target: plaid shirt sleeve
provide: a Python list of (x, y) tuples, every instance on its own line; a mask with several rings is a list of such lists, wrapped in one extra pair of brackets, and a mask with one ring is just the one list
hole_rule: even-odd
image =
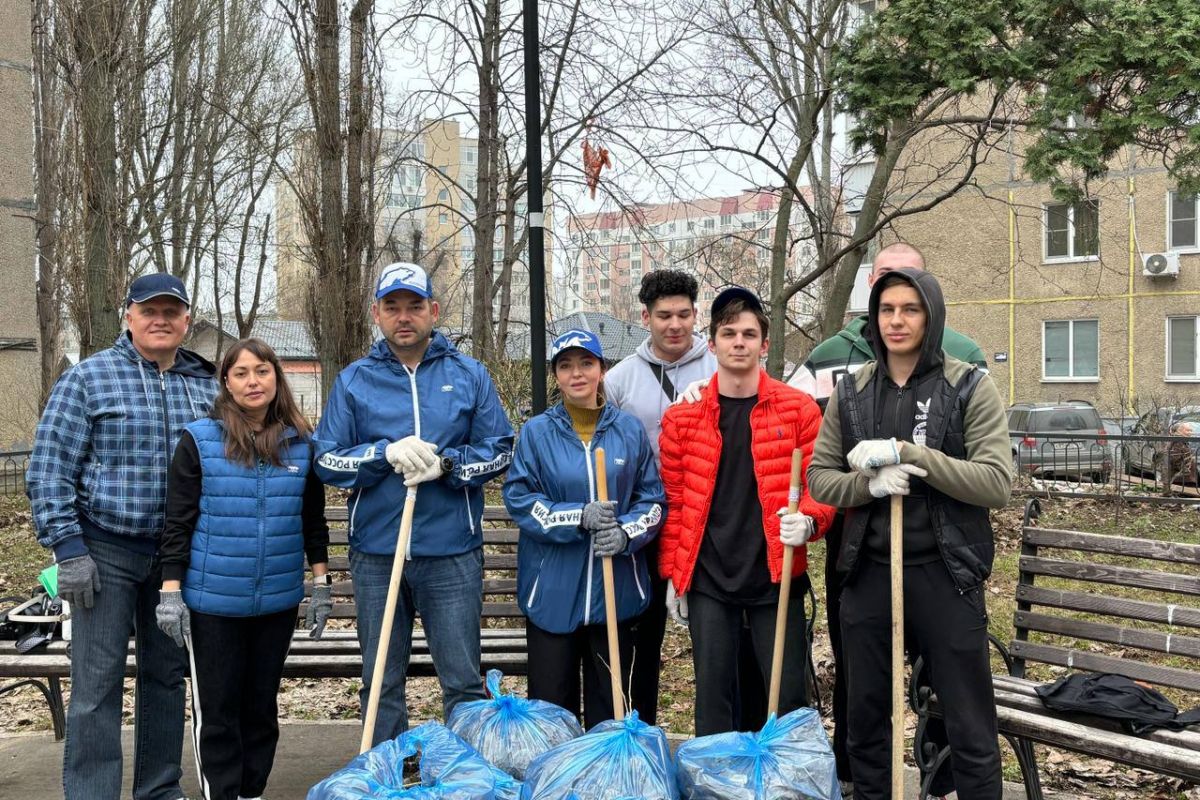
[(71, 369), (63, 375), (53, 389), (36, 431), (35, 440), (26, 479), (27, 491), (30, 498), (38, 540), (43, 546), (54, 549), (57, 560), (87, 553), (83, 543), (76, 504), (79, 479), (91, 450), (91, 426), (83, 377), (78, 369)]

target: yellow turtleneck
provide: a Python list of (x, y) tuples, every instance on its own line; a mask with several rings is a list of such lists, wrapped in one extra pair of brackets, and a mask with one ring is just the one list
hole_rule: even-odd
[(600, 405), (596, 408), (581, 408), (564, 399), (564, 405), (572, 421), (573, 428), (584, 444), (589, 443), (593, 437), (599, 417), (603, 409), (603, 399), (600, 400)]

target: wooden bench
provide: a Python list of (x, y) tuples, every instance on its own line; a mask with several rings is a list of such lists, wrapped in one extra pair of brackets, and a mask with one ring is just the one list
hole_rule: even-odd
[[(516, 549), (518, 534), (504, 506), (488, 506), (484, 512), (484, 602), (481, 623), (481, 670), (500, 669), (507, 675), (528, 674), (524, 617), (516, 602)], [(312, 640), (303, 624), (308, 600), (300, 606), (298, 625), (285, 663), (284, 676), (291, 678), (360, 678), (363, 661), (354, 627), (328, 626), (321, 640)], [(0, 680), (17, 679), (16, 683), (0, 686), (0, 695), (24, 685), (34, 685), (44, 694), (51, 711), (56, 739), (61, 739), (65, 731), (65, 715), (60, 681), (70, 676), (69, 644), (60, 640), (23, 655), (17, 654), (14, 642), (0, 642)], [(326, 513), (330, 524), (330, 569), (333, 574), (334, 620), (354, 620), (356, 609), (349, 572), (347, 517), (345, 506), (331, 506)], [(426, 677), (436, 675), (423, 632), (418, 627), (414, 632), (408, 675)], [(125, 674), (133, 677), (137, 668), (131, 639)], [(306, 580), (306, 593), (312, 589)]]
[[(1033, 743), (1040, 743), (1200, 783), (1200, 731), (1194, 727), (1180, 732), (1158, 731), (1142, 736), (1128, 734), (1113, 720), (1085, 714), (1061, 713), (1046, 708), (1034, 690), (1041, 682), (1027, 678), (1028, 665), (1038, 664), (1078, 671), (1116, 673), (1154, 686), (1170, 696), (1172, 690), (1200, 694), (1200, 545), (1038, 527), (1040, 507), (1036, 498), (1026, 503), (1012, 639), (1007, 648), (993, 638), (1009, 673), (993, 677), (999, 730), (1016, 752), (1028, 798), (1043, 798)], [(915, 751), (929, 779), (922, 788), (922, 798), (926, 797), (931, 776), (950, 754), (925, 743), (924, 731), (930, 717), (942, 716), (936, 697), (925, 689), (913, 691), (912, 701), (919, 718)]]

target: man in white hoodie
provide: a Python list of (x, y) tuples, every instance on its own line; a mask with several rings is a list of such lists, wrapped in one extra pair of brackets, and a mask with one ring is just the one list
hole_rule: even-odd
[[(643, 305), (642, 322), (651, 333), (634, 354), (625, 358), (604, 376), (605, 400), (638, 418), (643, 423), (657, 458), (662, 416), (678, 394), (695, 381), (712, 377), (717, 365), (704, 337), (696, 334), (698, 286), (694, 276), (682, 271), (665, 269), (648, 272), (642, 280), (638, 298)], [(661, 651), (667, 615), (666, 582), (651, 569), (654, 595), (649, 607), (635, 624), (634, 655), (630, 687), (631, 701), (642, 720), (652, 725), (656, 723)], [(740, 671), (752, 680), (742, 687), (742, 721), (753, 724), (761, 713), (765, 713), (765, 693), (756, 669)], [(651, 564), (657, 563), (657, 542), (648, 556)], [(677, 621), (687, 625), (686, 610), (682, 611)]]

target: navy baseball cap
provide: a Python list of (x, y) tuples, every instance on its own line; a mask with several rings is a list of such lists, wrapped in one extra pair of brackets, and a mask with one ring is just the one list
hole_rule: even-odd
[(745, 288), (738, 286), (731, 286), (722, 290), (713, 301), (710, 312), (710, 318), (716, 318), (721, 310), (731, 302), (735, 300), (743, 300), (749, 309), (763, 312), (763, 307), (761, 301), (756, 294)]
[(167, 296), (178, 300), (190, 307), (190, 301), (185, 286), (180, 279), (168, 273), (157, 272), (142, 276), (131, 282), (126, 300), (126, 305), (145, 302), (152, 298), (160, 296)]
[(552, 343), (550, 354), (550, 364), (554, 364), (558, 356), (571, 349), (583, 349), (603, 361), (603, 354), (601, 344), (597, 336), (592, 332), (580, 329), (571, 329), (558, 336)]
[(381, 299), (393, 291), (402, 290), (410, 291), (424, 298), (432, 298), (432, 284), (425, 270), (417, 264), (406, 262), (396, 262), (384, 268), (378, 280), (375, 295), (376, 299)]

